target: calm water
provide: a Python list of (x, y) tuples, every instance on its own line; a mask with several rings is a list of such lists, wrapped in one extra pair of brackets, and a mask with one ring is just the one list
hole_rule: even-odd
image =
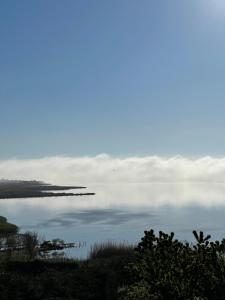
[(37, 231), (44, 239), (50, 239), (58, 237), (70, 242), (79, 242), (83, 244), (83, 248), (70, 250), (68, 255), (73, 255), (80, 257), (85, 257), (93, 243), (110, 240), (117, 241), (123, 241), (131, 243), (137, 242), (142, 236), (145, 229), (152, 228), (156, 230), (175, 231), (177, 237), (184, 240), (192, 241), (192, 229), (202, 230), (212, 235), (214, 239), (225, 237), (225, 184), (203, 184), (172, 183), (136, 184), (101, 184), (89, 186), (88, 191), (92, 192), (96, 192), (96, 196), (70, 197), (64, 197), (0, 200), (0, 214), (6, 216), (8, 220), (19, 225), (21, 231)]

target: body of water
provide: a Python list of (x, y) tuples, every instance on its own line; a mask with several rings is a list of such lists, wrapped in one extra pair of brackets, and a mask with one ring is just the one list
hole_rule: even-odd
[(28, 231), (36, 231), (43, 239), (61, 238), (68, 242), (79, 242), (82, 248), (69, 250), (68, 255), (80, 257), (85, 257), (93, 244), (97, 242), (111, 241), (133, 243), (137, 243), (143, 235), (144, 230), (152, 228), (157, 231), (162, 230), (166, 232), (174, 231), (178, 239), (193, 241), (192, 230), (202, 230), (206, 233), (211, 234), (213, 239), (220, 239), (225, 237), (225, 184), (221, 183), (213, 184), (197, 183), (182, 183), (161, 183), (143, 184), (139, 183), (119, 184), (94, 184), (89, 186), (88, 191), (95, 192), (96, 196), (38, 198), (16, 199), (4, 199), (0, 200), (1, 215), (6, 216), (9, 221), (18, 225), (21, 232)]

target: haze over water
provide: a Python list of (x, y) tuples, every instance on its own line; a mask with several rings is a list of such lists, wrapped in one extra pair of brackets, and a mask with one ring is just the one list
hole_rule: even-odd
[(225, 202), (224, 163), (223, 159), (207, 157), (196, 159), (190, 159), (179, 157), (168, 158), (152, 157), (131, 157), (121, 159), (103, 155), (95, 157), (84, 157), (76, 158), (60, 157), (31, 160), (19, 160), (1, 161), (0, 166), (1, 175), (11, 179), (34, 179), (43, 180), (55, 184), (88, 186), (86, 192), (95, 192), (95, 196), (70, 197), (31, 198), (21, 199), (0, 199), (0, 212), (11, 221), (19, 225), (21, 231), (36, 231), (47, 239), (59, 237), (69, 242), (81, 242), (84, 248), (71, 250), (68, 254), (84, 257), (93, 243), (110, 240), (134, 243), (141, 239), (144, 230), (152, 228), (156, 230), (174, 231), (176, 236), (184, 240), (192, 240), (192, 230), (196, 229), (211, 234), (213, 239), (225, 237)]

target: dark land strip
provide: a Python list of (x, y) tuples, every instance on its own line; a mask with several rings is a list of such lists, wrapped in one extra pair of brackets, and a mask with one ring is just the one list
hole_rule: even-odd
[(0, 180), (0, 199), (24, 198), (45, 197), (49, 197), (72, 196), (76, 196), (95, 195), (95, 193), (80, 193), (66, 192), (62, 192), (62, 191), (78, 189), (84, 189), (87, 187), (79, 186), (63, 186), (53, 185), (38, 181), (30, 181), (8, 180)]

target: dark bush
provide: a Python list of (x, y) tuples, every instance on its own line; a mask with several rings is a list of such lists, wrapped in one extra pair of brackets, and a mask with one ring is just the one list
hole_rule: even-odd
[(196, 246), (188, 243), (183, 243), (175, 239), (173, 232), (169, 235), (161, 232), (156, 236), (153, 230), (145, 231), (145, 234), (135, 250), (137, 259), (128, 266), (130, 283), (124, 288), (120, 290), (120, 299), (129, 300), (165, 299), (167, 300), (171, 299), (175, 300), (188, 299), (225, 299), (225, 261), (224, 257), (225, 251), (225, 240), (213, 242), (209, 242), (210, 236), (205, 237), (201, 231), (199, 235), (194, 231), (197, 242)]

